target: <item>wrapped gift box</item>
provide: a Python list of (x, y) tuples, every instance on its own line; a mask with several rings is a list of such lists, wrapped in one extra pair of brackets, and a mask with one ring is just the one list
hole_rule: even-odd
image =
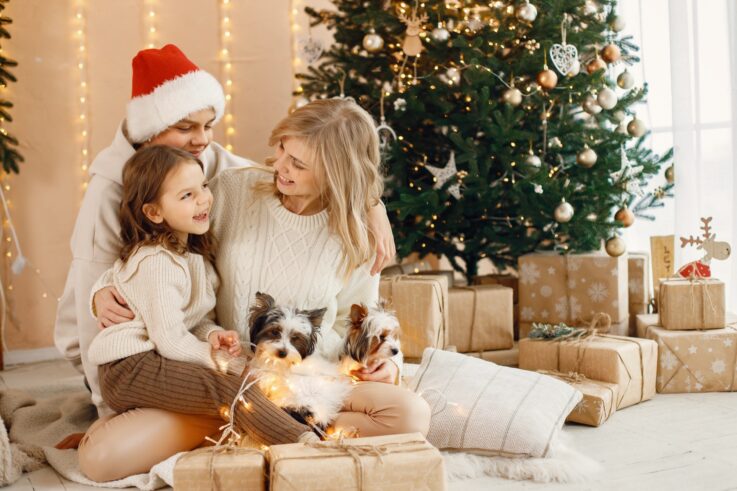
[(328, 441), (310, 445), (300, 444), (275, 445), (270, 447), (269, 454), (271, 491), (277, 491), (374, 491), (411, 489), (432, 491), (445, 489), (445, 479), (444, 462), (438, 450), (427, 442), (420, 433), (413, 433), (379, 437), (348, 439), (340, 441)]
[(517, 367), (519, 363), (519, 350), (518, 343), (515, 342), (513, 347), (511, 349), (501, 350), (492, 350), (488, 351), (467, 353), (467, 355), (485, 360), (499, 365), (511, 367)]
[(678, 330), (709, 329), (720, 329), (726, 327), (725, 298), (725, 285), (721, 280), (708, 278), (695, 280), (683, 279), (664, 279), (660, 281), (659, 292), (659, 312), (660, 318), (659, 325), (665, 329)]
[(215, 450), (215, 446), (195, 450), (187, 453), (177, 460), (174, 470), (174, 488), (178, 491), (209, 491), (213, 489), (235, 489), (266, 490), (266, 467), (264, 455), (259, 450), (248, 448), (221, 449)]
[(420, 275), (427, 276), (425, 275), (440, 276), (446, 276), (449, 288), (455, 284), (455, 275), (454, 271), (450, 270), (428, 270), (426, 271), (422, 271), (415, 273), (416, 272), (409, 273), (412, 275)]
[(617, 384), (599, 381), (576, 375), (571, 376), (564, 374), (542, 370), (545, 374), (562, 380), (580, 391), (583, 395), (582, 399), (567, 417), (566, 421), (597, 427), (604, 423), (616, 410), (616, 403), (618, 399), (619, 389)]
[(390, 276), (421, 273), (430, 270), (432, 265), (427, 261), (414, 261), (406, 263), (392, 265), (384, 268), (381, 272), (381, 276)]
[(380, 285), (380, 296), (391, 302), (391, 307), (395, 312), (400, 323), (400, 341), (405, 360), (411, 361), (421, 359), (424, 349), (428, 347), (443, 348), (447, 343), (448, 307), (448, 291), (447, 276), (398, 275), (382, 278)]
[(610, 316), (613, 324), (628, 320), (628, 269), (626, 256), (611, 257), (603, 253), (594, 253), (561, 255), (551, 252), (543, 252), (524, 255), (519, 258), (519, 286), (520, 322), (541, 322), (555, 324), (559, 322), (570, 324), (591, 319), (596, 313), (603, 312)]
[(657, 315), (639, 315), (637, 319), (639, 334), (657, 342), (658, 350), (657, 393), (681, 393), (737, 391), (737, 329), (730, 327), (705, 331), (675, 331), (665, 329), (657, 325)]
[(543, 370), (584, 375), (587, 378), (616, 384), (619, 388), (618, 398), (616, 408), (621, 409), (651, 398), (655, 392), (655, 381), (657, 369), (657, 344), (651, 340), (609, 335), (590, 335), (579, 339), (567, 340), (545, 340), (521, 339), (519, 343), (519, 367), (528, 370)]
[(490, 274), (488, 275), (483, 275), (475, 277), (473, 281), (473, 285), (499, 284), (513, 289), (513, 302), (518, 304), (519, 294), (519, 278), (510, 274)]
[[(629, 317), (628, 319), (617, 323), (612, 322), (609, 328), (607, 333), (610, 334), (620, 336), (628, 336), (630, 332), (630, 322)], [(520, 340), (529, 337), (529, 334), (532, 328), (533, 323), (529, 322), (520, 322), (519, 331)]]
[(448, 308), (449, 313), (448, 336), (449, 343), (455, 346), (458, 352), (482, 351), (512, 348), (514, 343), (513, 334), (513, 292), (511, 288), (495, 284), (469, 286), (449, 289)]

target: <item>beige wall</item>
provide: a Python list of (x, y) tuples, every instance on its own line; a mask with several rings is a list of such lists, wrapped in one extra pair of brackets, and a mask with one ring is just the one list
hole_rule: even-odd
[[(20, 81), (9, 88), (8, 96), (16, 105), (12, 112), (15, 120), (7, 129), (22, 141), (22, 152), (26, 159), (19, 176), (9, 179), (11, 210), (25, 255), (33, 264), (16, 278), (6, 272), (3, 278), (4, 285), (13, 284), (12, 292), (8, 290), (12, 321), (6, 328), (7, 350), (53, 347), (53, 327), (57, 298), (62, 292), (70, 257), (68, 242), (82, 195), (81, 184), (79, 128), (77, 124), (78, 76), (76, 65), (76, 41), (73, 37), (75, 0), (13, 0), (5, 11), (14, 21), (10, 28), (13, 39), (2, 43), (5, 53), (21, 63), (15, 72)], [(233, 33), (231, 51), (234, 75), (235, 152), (257, 160), (269, 155), (266, 140), (270, 128), (286, 112), (291, 100), (291, 53), (289, 0), (232, 0), (231, 15)], [(95, 155), (109, 143), (124, 112), (130, 89), (130, 58), (146, 44), (141, 0), (88, 0), (88, 53), (91, 155)], [(219, 3), (214, 0), (157, 0), (156, 5), (159, 43), (172, 42), (179, 45), (195, 63), (219, 77)], [(221, 128), (216, 131), (216, 140), (223, 141)]]

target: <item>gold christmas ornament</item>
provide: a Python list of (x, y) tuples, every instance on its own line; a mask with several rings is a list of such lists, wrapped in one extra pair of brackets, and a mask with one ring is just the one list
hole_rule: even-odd
[(674, 183), (674, 167), (675, 166), (671, 165), (665, 170), (665, 178), (668, 183)]
[(576, 160), (578, 164), (582, 167), (587, 168), (591, 168), (596, 164), (598, 157), (594, 150), (585, 145), (583, 149), (577, 154)]
[(618, 101), (616, 94), (613, 90), (607, 87), (602, 88), (597, 95), (597, 101), (599, 106), (604, 109), (607, 110), (611, 109), (615, 107)]
[(627, 90), (633, 87), (635, 82), (634, 77), (628, 70), (624, 70), (617, 78), (617, 85), (621, 88)]
[(504, 102), (513, 106), (518, 106), (522, 101), (522, 93), (516, 88), (513, 87), (508, 89), (503, 93), (502, 98)]
[(592, 60), (586, 65), (586, 69), (588, 74), (592, 74), (599, 70), (606, 69), (606, 62), (598, 56)]
[(624, 227), (629, 227), (633, 224), (635, 220), (635, 216), (633, 212), (625, 205), (617, 211), (614, 218), (618, 221), (622, 223)]
[(617, 236), (613, 236), (606, 241), (605, 245), (605, 249), (608, 254), (612, 257), (618, 257), (626, 252), (626, 243), (622, 238)]
[(583, 110), (589, 114), (594, 115), (598, 114), (603, 109), (599, 105), (597, 100), (592, 94), (587, 95), (582, 104)]
[(515, 14), (518, 20), (525, 22), (530, 23), (534, 22), (537, 16), (538, 12), (536, 7), (527, 1), (518, 7), (517, 8)]
[(614, 44), (609, 44), (603, 48), (601, 52), (601, 56), (603, 60), (607, 63), (613, 63), (617, 61), (621, 58), (621, 52), (618, 46)]
[(382, 49), (384, 45), (384, 40), (380, 35), (376, 34), (374, 29), (371, 29), (364, 37), (362, 43), (363, 48), (367, 51), (373, 53), (378, 51)]
[(627, 124), (627, 130), (628, 134), (634, 137), (638, 138), (642, 136), (646, 133), (647, 129), (645, 123), (641, 120), (635, 117)]
[(624, 19), (620, 16), (615, 16), (610, 22), (609, 24), (612, 30), (616, 32), (620, 32), (621, 31), (626, 27), (626, 23)]
[(564, 200), (554, 209), (554, 216), (555, 220), (559, 223), (567, 223), (573, 218), (574, 214), (574, 209), (571, 204)]
[(551, 70), (545, 65), (543, 70), (537, 74), (536, 81), (543, 89), (547, 90), (551, 90), (556, 87), (558, 79), (557, 74), (552, 70)]

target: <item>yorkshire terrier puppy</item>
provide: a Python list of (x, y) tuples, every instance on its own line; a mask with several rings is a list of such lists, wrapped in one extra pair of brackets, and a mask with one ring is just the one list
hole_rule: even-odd
[(267, 397), (298, 420), (324, 429), (335, 419), (351, 389), (350, 380), (340, 374), (336, 365), (327, 361), (315, 353), (320, 327), (326, 309), (304, 310), (278, 305), (270, 295), (258, 292), (250, 310), (249, 321), (250, 342), (254, 352), (249, 373), (256, 378), (259, 387)]
[(370, 308), (363, 304), (355, 304), (351, 307), (348, 330), (344, 340), (343, 350), (340, 357), (341, 363), (341, 372), (348, 375), (355, 371), (376, 365), (382, 361), (388, 360), (400, 352), (399, 329), (399, 322), (394, 313), (387, 309), (387, 304), (381, 301), (376, 306)]

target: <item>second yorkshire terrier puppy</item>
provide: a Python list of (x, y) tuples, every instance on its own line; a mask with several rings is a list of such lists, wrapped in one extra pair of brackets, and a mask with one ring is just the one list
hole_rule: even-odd
[(379, 302), (376, 307), (369, 308), (363, 304), (352, 304), (349, 320), (348, 332), (345, 337), (341, 358), (341, 372), (348, 375), (357, 370), (375, 366), (383, 360), (388, 360), (400, 352), (399, 329), (399, 322), (394, 313), (388, 310), (384, 302)]
[(298, 420), (324, 428), (335, 419), (351, 389), (350, 380), (340, 374), (335, 364), (323, 359), (315, 353), (320, 326), (326, 309), (302, 310), (291, 307), (279, 306), (270, 295), (258, 292), (250, 311), (249, 322), (250, 341), (254, 352), (254, 357), (250, 365), (250, 372), (258, 381), (259, 387), (270, 400), (290, 413)]

